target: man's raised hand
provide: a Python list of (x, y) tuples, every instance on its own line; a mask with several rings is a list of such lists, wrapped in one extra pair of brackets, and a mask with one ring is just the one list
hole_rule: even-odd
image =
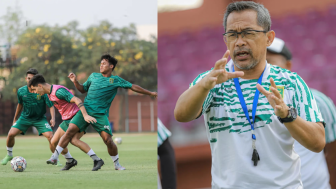
[(209, 74), (202, 79), (202, 85), (205, 89), (209, 90), (211, 89), (217, 84), (223, 83), (229, 79), (233, 78), (242, 77), (244, 74), (245, 73), (241, 71), (231, 72), (227, 72), (225, 69), (225, 67), (227, 63), (230, 52), (231, 51), (227, 50), (222, 58), (216, 62), (213, 70), (211, 70)]

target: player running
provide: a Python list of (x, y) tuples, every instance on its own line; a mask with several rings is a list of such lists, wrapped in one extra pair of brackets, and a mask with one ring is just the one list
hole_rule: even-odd
[[(24, 135), (28, 129), (32, 126), (36, 127), (38, 131), (40, 136), (42, 135), (46, 137), (48, 141), (51, 149), (51, 140), (53, 136), (53, 132), (51, 128), (55, 123), (55, 110), (52, 103), (48, 99), (47, 95), (41, 95), (32, 93), (31, 88), (27, 86), (31, 78), (39, 72), (35, 69), (31, 68), (26, 72), (26, 78), (27, 85), (22, 87), (18, 89), (17, 93), (18, 103), (13, 122), (13, 125), (9, 131), (6, 144), (7, 146), (7, 154), (5, 158), (1, 162), (2, 165), (6, 165), (8, 161), (13, 160), (13, 147), (15, 143), (15, 137), (19, 134)], [(46, 105), (50, 108), (50, 113), (51, 115), (50, 126), (47, 120), (45, 115), (46, 111)], [(21, 110), (22, 111), (21, 115), (18, 120)]]
[[(94, 128), (101, 136), (108, 149), (108, 152), (114, 163), (116, 170), (124, 170), (126, 169), (119, 164), (119, 158), (117, 146), (115, 144), (112, 139), (112, 133), (110, 129), (108, 117), (110, 105), (117, 93), (118, 88), (128, 88), (139, 93), (157, 97), (157, 93), (146, 90), (137, 85), (132, 84), (125, 80), (117, 76), (113, 76), (112, 72), (117, 64), (117, 60), (113, 57), (109, 55), (103, 55), (101, 58), (100, 73), (92, 73), (83, 85), (79, 84), (74, 73), (70, 73), (68, 77), (74, 83), (76, 88), (82, 93), (88, 92), (84, 102), (84, 105), (89, 115), (96, 118), (97, 122), (92, 124)], [(61, 139), (54, 153), (48, 161), (54, 163), (56, 162), (60, 152), (65, 148), (77, 132), (82, 132), (90, 125), (86, 123), (81, 112), (78, 112), (70, 122), (69, 127), (65, 134)]]
[[(84, 106), (81, 100), (73, 95), (70, 90), (63, 86), (59, 85), (51, 85), (47, 83), (42, 75), (37, 74), (30, 80), (29, 85), (34, 93), (42, 95), (47, 94), (50, 100), (59, 111), (62, 116), (63, 121), (60, 125), (51, 141), (51, 151), (54, 152), (57, 144), (66, 131), (69, 125), (70, 120), (81, 110), (81, 111), (84, 116), (84, 120), (88, 123), (95, 123), (96, 119), (88, 115)], [(79, 139), (84, 135), (85, 131), (75, 134), (71, 141), (72, 144), (79, 148), (93, 159), (94, 163), (101, 160), (87, 144)], [(64, 157), (66, 158), (67, 162), (65, 166), (62, 170), (68, 170), (72, 167), (77, 165), (77, 161), (70, 155), (67, 148), (65, 148), (62, 153), (65, 153)], [(99, 169), (101, 167), (94, 167), (93, 170)]]

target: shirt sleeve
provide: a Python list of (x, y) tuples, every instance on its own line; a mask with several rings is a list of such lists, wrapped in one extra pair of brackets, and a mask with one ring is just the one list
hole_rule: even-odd
[(59, 88), (56, 92), (55, 94), (57, 98), (62, 99), (60, 100), (64, 100), (70, 103), (71, 99), (75, 96), (72, 94), (67, 90), (63, 88)]
[(115, 80), (114, 79), (114, 83), (119, 87), (124, 88), (131, 88), (132, 86), (133, 85), (129, 82), (123, 79), (118, 76), (117, 76)]
[(92, 73), (87, 80), (83, 85), (84, 90), (87, 92), (88, 91), (91, 84), (92, 78), (93, 77), (93, 73)]
[(315, 99), (307, 85), (304, 81), (299, 75), (295, 74), (295, 79), (294, 83), (296, 83), (296, 87), (294, 96), (293, 105), (296, 109), (298, 113), (298, 117), (299, 116), (303, 119), (310, 122), (323, 122), (323, 124), (325, 124), (320, 111), (318, 107)]
[(53, 107), (53, 104), (49, 99), (46, 93), (45, 95), (44, 93), (43, 97), (46, 103), (49, 108)]
[(336, 140), (336, 109), (335, 105), (331, 99), (327, 96), (320, 92), (312, 89), (312, 93), (316, 100), (318, 106), (321, 112), (321, 114), (325, 122), (325, 131), (326, 143), (330, 143)]
[[(209, 108), (212, 102), (213, 96), (213, 92), (212, 94), (213, 88), (208, 94), (204, 102), (203, 103), (202, 108), (202, 112), (197, 118), (201, 116), (201, 114), (207, 113), (206, 112), (210, 109)], [(189, 86), (189, 88), (193, 87), (195, 85), (200, 81), (209, 73), (210, 73), (211, 70), (198, 75)]]

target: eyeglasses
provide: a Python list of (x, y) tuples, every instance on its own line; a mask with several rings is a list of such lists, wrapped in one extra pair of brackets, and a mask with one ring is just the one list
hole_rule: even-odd
[(256, 38), (258, 32), (268, 33), (266, 32), (268, 31), (262, 30), (244, 30), (240, 32), (236, 32), (230, 31), (232, 32), (227, 32), (223, 34), (225, 42), (228, 43), (235, 42), (237, 39), (239, 34), (241, 34), (242, 39), (243, 38), (245, 37), (247, 39), (252, 39), (252, 40)]

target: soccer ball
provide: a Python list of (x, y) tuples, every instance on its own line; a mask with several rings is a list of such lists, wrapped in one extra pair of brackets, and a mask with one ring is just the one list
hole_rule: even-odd
[(115, 138), (115, 143), (120, 144), (122, 143), (122, 138)]
[(27, 165), (27, 164), (26, 160), (22, 157), (21, 156), (18, 156), (14, 157), (11, 161), (11, 165), (12, 169), (16, 172), (22, 172), (26, 169)]

